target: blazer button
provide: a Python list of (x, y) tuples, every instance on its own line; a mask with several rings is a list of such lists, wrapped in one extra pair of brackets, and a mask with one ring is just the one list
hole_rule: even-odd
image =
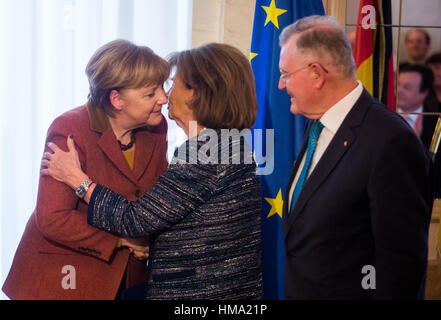
[(135, 192), (135, 196), (138, 198), (142, 195), (141, 190), (137, 189)]

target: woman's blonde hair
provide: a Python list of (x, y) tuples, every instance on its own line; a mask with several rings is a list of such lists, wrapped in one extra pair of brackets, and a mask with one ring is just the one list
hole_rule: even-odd
[(163, 59), (157, 55), (149, 48), (145, 46), (138, 46), (126, 40), (116, 40), (106, 44), (97, 50), (90, 60), (86, 68), (86, 74), (88, 78), (90, 87), (89, 98), (88, 104), (93, 107), (100, 108), (110, 116), (114, 116), (114, 109), (110, 101), (110, 92), (113, 90), (119, 90), (125, 88), (139, 88), (152, 85), (162, 85), (169, 76), (170, 70), (168, 63)]
[(253, 73), (248, 59), (237, 49), (229, 45), (217, 43), (211, 43), (201, 47), (173, 54), (169, 59), (170, 66), (177, 68), (177, 73), (187, 87), (194, 90), (193, 98), (190, 105), (198, 122), (207, 128), (235, 128), (240, 129), (251, 128), (256, 120), (258, 107)]

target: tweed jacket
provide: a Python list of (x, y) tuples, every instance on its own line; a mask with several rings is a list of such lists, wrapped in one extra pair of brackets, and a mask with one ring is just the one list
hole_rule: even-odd
[(154, 186), (135, 202), (130, 202), (121, 195), (98, 185), (92, 194), (88, 215), (88, 223), (96, 227), (125, 236), (134, 237), (149, 235), (155, 236), (150, 248), (150, 255), (147, 290), (147, 299), (260, 299), (262, 295), (260, 229), (261, 196), (259, 179), (256, 174), (256, 165), (252, 160), (251, 153), (245, 142), (241, 143), (236, 139), (221, 139), (221, 130), (210, 130), (217, 133), (218, 140), (212, 137), (208, 145), (201, 136), (190, 139), (178, 149), (166, 173), (160, 177)]
[[(2, 289), (12, 299), (114, 299), (127, 267), (126, 282), (128, 286), (134, 285), (144, 282), (146, 278), (146, 265), (130, 256), (128, 249), (117, 249), (118, 236), (92, 227), (87, 224), (87, 204), (76, 196), (74, 191), (66, 185), (48, 176), (40, 176), (37, 205), (28, 222), (15, 256), (10, 272)], [(132, 172), (119, 147), (113, 131), (106, 122), (107, 117), (98, 110), (82, 106), (69, 111), (55, 119), (48, 130), (46, 142), (54, 142), (65, 151), (67, 135), (73, 134), (82, 167), (93, 180), (114, 189), (131, 200), (135, 200), (154, 184), (158, 176), (167, 169), (166, 150), (166, 119), (152, 131), (142, 128), (136, 132), (136, 145), (134, 167)]]

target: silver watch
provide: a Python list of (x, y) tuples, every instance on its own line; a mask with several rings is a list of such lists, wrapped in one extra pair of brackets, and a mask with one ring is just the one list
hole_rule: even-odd
[(89, 179), (87, 179), (74, 189), (76, 194), (79, 198), (83, 198), (86, 194), (89, 188), (92, 183), (93, 182)]

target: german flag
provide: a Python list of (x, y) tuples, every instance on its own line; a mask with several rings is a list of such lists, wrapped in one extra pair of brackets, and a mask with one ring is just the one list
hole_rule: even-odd
[(361, 0), (359, 10), (354, 48), (354, 55), (357, 72), (357, 79), (361, 81), (365, 87), (373, 96), (377, 98), (390, 109), (395, 111), (395, 82), (393, 66), (392, 43), (391, 14), (391, 0)]

